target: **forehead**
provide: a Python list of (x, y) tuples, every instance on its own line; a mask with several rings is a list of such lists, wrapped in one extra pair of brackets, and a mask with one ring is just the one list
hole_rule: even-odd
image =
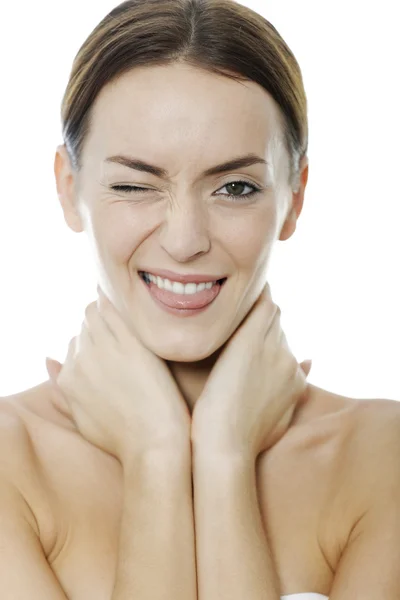
[(87, 142), (91, 152), (105, 154), (130, 150), (133, 146), (139, 150), (149, 148), (173, 152), (177, 149), (189, 151), (195, 145), (203, 150), (216, 150), (219, 156), (223, 153), (228, 154), (233, 143), (239, 148), (267, 153), (267, 144), (279, 135), (281, 119), (278, 107), (270, 95), (260, 86), (253, 82), (238, 82), (219, 75), (186, 65), (174, 63), (166, 66), (136, 68), (124, 74), (102, 89), (93, 106), (90, 131)]

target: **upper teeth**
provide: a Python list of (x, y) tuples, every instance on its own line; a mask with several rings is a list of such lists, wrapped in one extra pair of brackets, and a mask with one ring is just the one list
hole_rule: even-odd
[(168, 291), (178, 294), (194, 294), (204, 290), (205, 289), (211, 289), (216, 282), (216, 281), (205, 283), (195, 284), (197, 283), (191, 283), (185, 284), (178, 282), (174, 282), (148, 273), (144, 273), (145, 278), (150, 281), (156, 285), (161, 289), (165, 289)]

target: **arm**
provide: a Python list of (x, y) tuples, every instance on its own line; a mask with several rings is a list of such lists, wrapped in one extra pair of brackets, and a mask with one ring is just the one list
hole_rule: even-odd
[(2, 600), (28, 600), (34, 596), (43, 600), (68, 600), (62, 588), (46, 559), (40, 540), (38, 525), (27, 497), (21, 493), (20, 489), (29, 490), (27, 482), (37, 466), (29, 437), (22, 422), (0, 403), (0, 587)]
[(279, 600), (280, 596), (279, 584), (263, 527), (258, 502), (256, 486), (256, 465), (255, 460), (241, 456), (223, 456), (217, 452), (213, 453), (204, 443), (202, 449), (194, 448), (193, 461), (196, 535), (198, 591), (198, 600)]
[(366, 400), (360, 406), (360, 417), (351, 437), (350, 450), (343, 458), (343, 472), (349, 487), (345, 490), (356, 508), (353, 512), (353, 525), (338, 565), (330, 595), (330, 600), (374, 600), (378, 599), (393, 600), (400, 598), (400, 402), (392, 400)]
[(32, 520), (34, 518), (27, 505), (25, 500), (13, 484), (2, 477), (0, 484), (0, 566), (1, 600), (13, 600), (17, 598), (23, 600), (29, 600), (33, 594), (42, 600), (68, 600), (62, 588), (46, 559), (36, 528)]
[(195, 600), (197, 596), (195, 551), (191, 471), (191, 455), (190, 449), (179, 455), (168, 452), (162, 455), (157, 451), (142, 457), (123, 461), (124, 483), (124, 497), (118, 562), (115, 587), (111, 600)]

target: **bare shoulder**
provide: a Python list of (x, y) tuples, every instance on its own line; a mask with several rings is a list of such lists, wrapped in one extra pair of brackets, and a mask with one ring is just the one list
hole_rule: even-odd
[(30, 516), (30, 521), (47, 557), (56, 542), (56, 526), (54, 504), (54, 493), (49, 469), (44, 457), (48, 457), (47, 462), (55, 460), (54, 450), (51, 446), (51, 439), (48, 434), (49, 428), (53, 433), (53, 437), (60, 437), (65, 429), (62, 415), (58, 416), (48, 399), (47, 384), (42, 384), (35, 387), (0, 399), (0, 464), (2, 470), (19, 491)]
[(39, 535), (37, 522), (31, 505), (30, 498), (31, 478), (35, 468), (35, 463), (34, 454), (30, 438), (24, 423), (7, 399), (0, 398), (0, 471), (1, 485), (12, 485), (17, 492), (19, 500), (18, 505), (23, 513), (21, 516), (25, 518), (29, 523), (37, 535)]
[(59, 411), (52, 400), (52, 392), (50, 382), (46, 381), (34, 387), (12, 395), (5, 399), (7, 409), (22, 429), (26, 444), (29, 449), (29, 458), (20, 461), (26, 477), (26, 493), (32, 506), (39, 525), (41, 543), (48, 561), (54, 567), (54, 561), (61, 561), (72, 552), (71, 536), (73, 531), (74, 544), (81, 549), (90, 546), (93, 531), (97, 531), (97, 540), (100, 540), (100, 531), (104, 531), (104, 538), (111, 539), (113, 533), (112, 529), (119, 518), (119, 509), (122, 502), (122, 469), (120, 463), (112, 456), (97, 448), (81, 436), (74, 423)]
[[(330, 446), (322, 443), (319, 447), (320, 457), (316, 464), (322, 463), (326, 469), (326, 484), (324, 502), (321, 506), (319, 528), (319, 539), (331, 567), (335, 571), (342, 555), (351, 538), (353, 532), (366, 513), (379, 501), (379, 493), (386, 502), (385, 490), (394, 484), (393, 475), (400, 472), (400, 402), (387, 399), (363, 399), (345, 398), (344, 407), (327, 415), (326, 422), (333, 426), (333, 436), (324, 440), (331, 443), (331, 452), (326, 449)], [(313, 426), (318, 430), (319, 423), (317, 418)], [(400, 484), (400, 477), (397, 477), (397, 485)]]
[(335, 482), (344, 492), (348, 499), (352, 498), (352, 507), (355, 517), (367, 509), (379, 491), (379, 483), (383, 484), (387, 479), (392, 477), (394, 469), (399, 471), (400, 455), (400, 402), (394, 400), (377, 398), (371, 399), (353, 400), (354, 409), (349, 414), (346, 433), (341, 439), (341, 443), (338, 447), (337, 458), (339, 468)]
[(388, 486), (400, 485), (400, 476), (393, 478), (394, 474), (400, 473), (400, 402), (388, 399), (368, 399), (360, 402), (354, 417), (352, 427), (352, 434), (346, 447), (342, 449), (344, 462), (343, 477), (349, 488), (353, 481), (356, 517), (358, 512), (360, 516), (378, 500), (378, 495), (382, 489)]
[[(395, 467), (400, 472), (396, 461), (400, 459), (400, 402), (376, 399), (359, 399), (341, 395), (310, 385), (310, 394), (296, 412), (295, 417), (288, 431), (275, 446), (262, 456), (258, 466), (260, 486), (259, 496), (263, 515), (285, 590), (312, 589), (324, 591), (328, 595), (333, 581), (333, 577), (352, 531), (373, 500), (377, 490), (375, 481), (389, 481)], [(385, 457), (389, 454), (392, 458), (392, 470), (388, 466)]]
[(357, 402), (358, 409), (356, 415), (355, 428), (353, 440), (355, 448), (364, 452), (369, 450), (372, 444), (376, 450), (376, 444), (379, 446), (395, 443), (399, 433), (400, 419), (400, 401), (388, 399), (366, 399)]
[(8, 398), (0, 398), (0, 460), (2, 471), (6, 473), (16, 481), (21, 480), (28, 465), (33, 467), (34, 461), (34, 453), (30, 438), (27, 429), (23, 420), (15, 409), (12, 403), (8, 401)]

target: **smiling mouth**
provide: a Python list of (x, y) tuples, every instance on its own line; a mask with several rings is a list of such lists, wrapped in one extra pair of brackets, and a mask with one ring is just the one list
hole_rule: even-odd
[[(162, 307), (170, 309), (176, 314), (184, 314), (186, 315), (197, 314), (197, 311), (205, 310), (207, 306), (210, 306), (218, 296), (227, 278), (217, 280), (208, 284), (186, 284), (185, 286), (179, 283), (179, 287), (175, 287), (174, 281), (172, 290), (169, 282), (168, 287), (160, 287), (154, 282), (154, 278), (150, 280), (147, 273), (139, 271), (140, 278), (142, 279), (154, 300)], [(186, 286), (190, 286), (188, 290)]]
[[(138, 271), (138, 273), (140, 277), (145, 283), (149, 285), (150, 284), (150, 280), (147, 273), (146, 273), (142, 271)], [(218, 285), (221, 286), (226, 282), (228, 278), (226, 277), (215, 281), (214, 285)], [(170, 282), (173, 283), (175, 282)], [(185, 285), (187, 284), (182, 284)], [(195, 284), (198, 285), (200, 284)]]

